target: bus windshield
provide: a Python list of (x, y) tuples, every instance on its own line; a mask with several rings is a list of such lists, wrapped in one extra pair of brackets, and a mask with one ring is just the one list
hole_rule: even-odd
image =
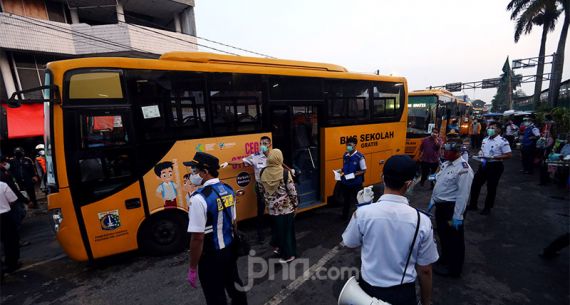
[(409, 96), (408, 122), (408, 126), (407, 130), (408, 134), (412, 134), (423, 135), (428, 133), (429, 128), (429, 124), (434, 122), (435, 111), (436, 107), (436, 96)]

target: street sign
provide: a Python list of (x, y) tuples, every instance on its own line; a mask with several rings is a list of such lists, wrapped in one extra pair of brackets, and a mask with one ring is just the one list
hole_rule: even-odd
[(484, 89), (490, 88), (494, 88), (498, 87), (500, 82), (500, 78), (492, 78), (490, 79), (486, 79), (482, 80), (482, 83), (481, 88)]
[(462, 89), (462, 83), (460, 82), (456, 83), (449, 83), (445, 85), (446, 90), (447, 90), (451, 92), (461, 91)]

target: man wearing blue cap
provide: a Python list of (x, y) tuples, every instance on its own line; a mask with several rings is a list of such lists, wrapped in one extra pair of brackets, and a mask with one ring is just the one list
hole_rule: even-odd
[(233, 189), (218, 179), (219, 161), (216, 157), (206, 153), (196, 152), (193, 161), (183, 163), (192, 169), (190, 180), (192, 184), (204, 186), (192, 194), (190, 199), (188, 232), (192, 233), (190, 245), (190, 267), (188, 273), (188, 281), (192, 287), (197, 288), (197, 276), (199, 277), (206, 300), (206, 304), (211, 305), (227, 304), (226, 291), (232, 300), (231, 304), (242, 305), (247, 304), (246, 293), (237, 287), (244, 287), (239, 276), (236, 262), (237, 258), (232, 249), (232, 244), (234, 237), (236, 214), (236, 198)]
[[(362, 264), (361, 271), (360, 287), (369, 295), (394, 305), (416, 305), (415, 281), (418, 276), (421, 289), (421, 298), (422, 304), (431, 304), (432, 276), (432, 264), (439, 258), (433, 236), (433, 231), (430, 219), (425, 215), (410, 207), (407, 198), (403, 196), (412, 185), (416, 172), (416, 163), (409, 156), (403, 155), (391, 156), (386, 162), (383, 171), (383, 178), (385, 186), (384, 193), (377, 202), (360, 206), (354, 214), (348, 226), (342, 236), (343, 244), (351, 248), (362, 247), (361, 260)], [(359, 192), (358, 198), (373, 198), (362, 193), (372, 191), (367, 188)]]

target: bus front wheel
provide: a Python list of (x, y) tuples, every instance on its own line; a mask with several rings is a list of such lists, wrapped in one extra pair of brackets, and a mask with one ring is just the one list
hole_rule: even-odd
[(176, 211), (166, 211), (152, 216), (144, 223), (139, 232), (138, 238), (140, 247), (144, 253), (152, 255), (167, 255), (181, 252), (188, 244), (188, 240), (186, 231), (187, 225), (187, 218), (182, 215), (183, 213)]

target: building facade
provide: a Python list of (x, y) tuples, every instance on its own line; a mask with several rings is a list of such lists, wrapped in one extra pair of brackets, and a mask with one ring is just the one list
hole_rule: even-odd
[(4, 0), (0, 0), (0, 100), (2, 104), (0, 115), (0, 152), (7, 149), (7, 142), (39, 136), (43, 133), (43, 124), (29, 130), (18, 126), (26, 116), (43, 116), (42, 105), (36, 105), (39, 93), (24, 94), (25, 101), (22, 107), (14, 109), (6, 108), (5, 101), (16, 91), (42, 86), (45, 67), (49, 61), (90, 56), (119, 56), (156, 58), (167, 51), (197, 51), (194, 11), (194, 0)]

